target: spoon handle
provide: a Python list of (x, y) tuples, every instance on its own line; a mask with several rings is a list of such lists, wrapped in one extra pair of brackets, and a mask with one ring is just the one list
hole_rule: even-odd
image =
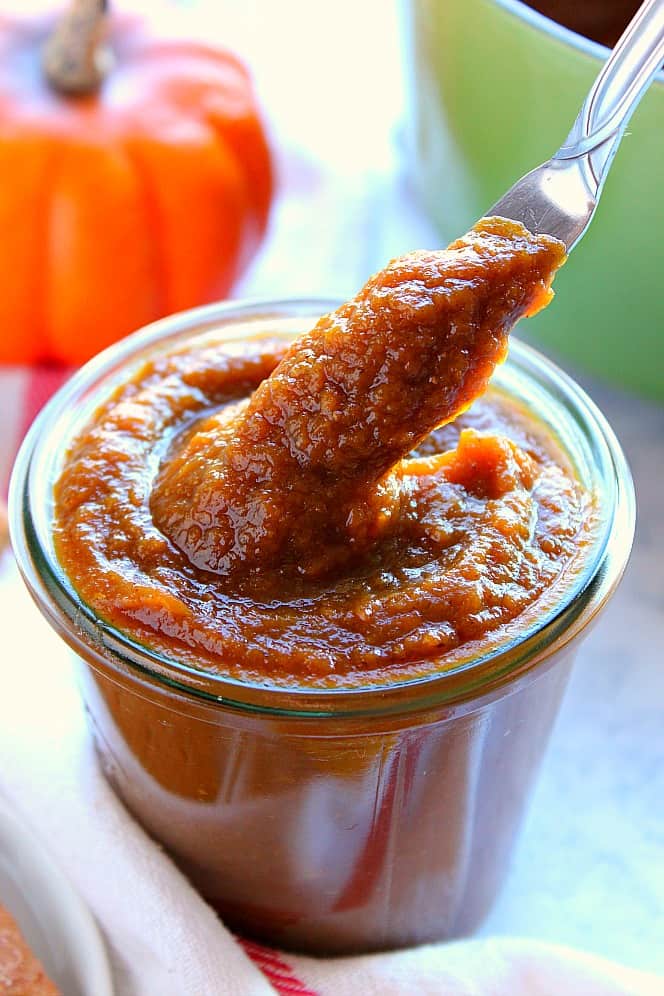
[(587, 229), (595, 211), (604, 182), (629, 120), (638, 103), (664, 61), (664, 0), (645, 0), (614, 48), (592, 87), (566, 141), (551, 159), (524, 176), (494, 205), (489, 214), (510, 218), (521, 222), (534, 233), (546, 233), (563, 240), (569, 252), (578, 242)]
[(664, 61), (664, 0), (645, 0), (620, 38), (600, 72), (587, 96), (565, 143), (555, 155), (554, 159), (567, 159), (592, 152), (610, 139), (621, 137), (633, 112), (645, 91)]

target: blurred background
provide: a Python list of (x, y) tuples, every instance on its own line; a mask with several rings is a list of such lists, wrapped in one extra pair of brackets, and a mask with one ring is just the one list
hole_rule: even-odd
[[(441, 246), (471, 224), (520, 174), (547, 157), (561, 144), (605, 52), (532, 14), (524, 4), (502, 0), (279, 0), (146, 0), (117, 6), (156, 18), (160, 31), (178, 39), (190, 37), (237, 52), (251, 69), (275, 163), (274, 199), (265, 238), (228, 294), (234, 297), (349, 296), (390, 257), (414, 248)], [(638, 111), (610, 179), (594, 227), (557, 282), (558, 299), (525, 333), (580, 380), (607, 415), (625, 447), (636, 481), (639, 511), (636, 547), (626, 579), (608, 612), (584, 646), (549, 750), (507, 887), (483, 932), (523, 935), (580, 946), (645, 969), (664, 970), (664, 521), (664, 296), (660, 295), (664, 198), (660, 177), (664, 137), (664, 83), (659, 82)], [(42, 397), (67, 374), (52, 355), (35, 367), (19, 360), (0, 370), (5, 411)], [(6, 440), (0, 454), (0, 476), (4, 482), (24, 425), (11, 426), (3, 413)], [(3, 12), (53, 11), (56, 0), (2, 0)], [(22, 336), (20, 326), (1, 330), (3, 336)], [(4, 175), (2, 184), (20, 186), (16, 175)], [(9, 568), (2, 584), (18, 583)]]

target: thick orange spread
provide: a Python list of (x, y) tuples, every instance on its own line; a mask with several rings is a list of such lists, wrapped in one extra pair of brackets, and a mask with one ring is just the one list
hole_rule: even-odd
[(154, 357), (103, 405), (72, 446), (56, 488), (57, 548), (61, 563), (84, 601), (103, 618), (142, 642), (179, 659), (247, 679), (326, 684), (398, 680), (437, 669), (504, 637), (507, 627), (562, 579), (583, 545), (590, 502), (552, 441), (522, 412), (495, 393), (467, 408), (484, 392), (495, 365), (504, 359), (511, 326), (549, 301), (552, 276), (565, 257), (561, 243), (501, 219), (487, 219), (443, 252), (416, 252), (396, 260), (370, 280), (358, 295), (289, 345), (257, 336), (239, 345), (207, 343)]

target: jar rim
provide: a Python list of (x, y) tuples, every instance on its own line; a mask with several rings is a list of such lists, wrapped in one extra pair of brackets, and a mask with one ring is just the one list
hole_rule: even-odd
[(289, 717), (356, 716), (406, 713), (470, 700), (513, 681), (568, 643), (598, 613), (619, 582), (631, 549), (635, 520), (633, 483), (622, 449), (603, 415), (576, 382), (536, 350), (512, 337), (505, 371), (556, 401), (585, 439), (591, 468), (603, 489), (602, 529), (588, 557), (559, 602), (519, 634), (452, 668), (406, 680), (352, 687), (292, 687), (245, 681), (177, 661), (138, 642), (102, 619), (77, 594), (44, 537), (53, 516), (52, 475), (45, 496), (42, 463), (59, 435), (70, 441), (74, 433), (63, 431), (62, 415), (85, 400), (94, 410), (112, 389), (112, 380), (131, 362), (138, 366), (156, 347), (165, 348), (185, 335), (198, 335), (246, 321), (314, 317), (338, 306), (338, 300), (321, 298), (228, 302), (197, 308), (160, 320), (108, 348), (79, 370), (51, 399), (36, 418), (17, 455), (10, 487), (10, 533), (19, 568), (38, 606), (61, 636), (89, 663), (117, 667), (182, 694), (249, 713)]

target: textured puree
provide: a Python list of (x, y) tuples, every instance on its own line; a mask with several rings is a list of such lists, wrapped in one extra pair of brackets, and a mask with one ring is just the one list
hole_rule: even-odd
[(373, 277), (357, 295), (287, 347), (260, 335), (238, 344), (208, 342), (149, 361), (103, 405), (73, 445), (56, 488), (58, 558), (83, 599), (104, 618), (142, 642), (181, 660), (242, 678), (292, 684), (348, 685), (398, 680), (440, 669), (506, 638), (512, 624), (565, 581), (582, 552), (592, 518), (590, 501), (545, 429), (495, 391), (484, 394), (493, 368), (505, 358), (508, 334), (516, 321), (549, 302), (552, 276), (565, 257), (561, 243), (501, 219), (487, 219), (445, 251), (409, 253)]

